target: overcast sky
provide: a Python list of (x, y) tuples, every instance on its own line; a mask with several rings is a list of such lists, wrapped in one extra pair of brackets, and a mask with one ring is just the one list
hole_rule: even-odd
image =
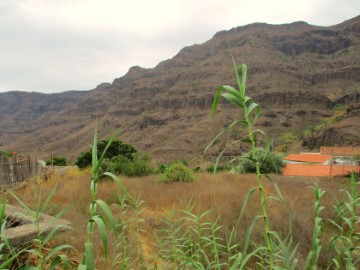
[(264, 22), (274, 24), (288, 23), (301, 20), (316, 25), (327, 26), (337, 24), (360, 14), (360, 0), (205, 0), (69, 0), (0, 0), (0, 92), (15, 90), (44, 92), (49, 93), (70, 90), (89, 90), (104, 82), (111, 82), (116, 78), (124, 75), (131, 66), (137, 65), (151, 69), (161, 61), (171, 58), (185, 46), (202, 43), (210, 39), (216, 32), (238, 26), (256, 22)]

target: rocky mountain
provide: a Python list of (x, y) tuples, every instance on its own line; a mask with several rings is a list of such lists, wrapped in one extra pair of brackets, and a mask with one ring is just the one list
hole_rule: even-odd
[[(229, 47), (237, 63), (246, 63), (248, 70), (247, 93), (263, 106), (263, 113), (257, 124), (274, 139), (274, 147), (278, 150), (316, 149), (321, 145), (360, 145), (360, 117), (359, 113), (360, 95), (360, 16), (334, 26), (328, 27), (315, 26), (302, 22), (279, 25), (257, 23), (218, 32), (207, 42), (186, 47), (171, 59), (165, 60), (152, 69), (145, 69), (137, 66), (130, 68), (126, 75), (116, 79), (111, 83), (104, 83), (90, 91), (72, 91), (56, 94), (13, 92), (0, 93), (0, 148), (46, 157), (52, 154), (61, 155), (73, 159), (82, 151), (87, 149), (93, 135), (95, 123), (97, 118), (100, 138), (108, 136), (116, 129), (122, 128), (121, 140), (149, 152), (160, 162), (178, 159), (190, 159), (199, 155), (216, 134), (227, 124), (239, 116), (239, 112), (224, 102), (215, 118), (210, 116), (210, 108), (217, 87), (222, 84), (235, 85)], [(213, 150), (213, 155), (227, 142), (221, 141)], [(241, 136), (240, 132), (234, 131), (225, 140)]]

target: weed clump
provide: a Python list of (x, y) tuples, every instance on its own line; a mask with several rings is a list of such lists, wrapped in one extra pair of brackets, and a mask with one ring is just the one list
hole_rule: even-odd
[(184, 163), (177, 162), (169, 166), (162, 175), (158, 178), (158, 182), (163, 182), (167, 183), (174, 182), (191, 182), (197, 180), (197, 178), (192, 170), (183, 164)]

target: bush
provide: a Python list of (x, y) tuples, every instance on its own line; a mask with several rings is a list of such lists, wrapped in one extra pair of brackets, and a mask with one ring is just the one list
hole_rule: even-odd
[(156, 173), (161, 173), (161, 174), (165, 173), (165, 172), (172, 164), (176, 163), (180, 163), (187, 167), (188, 166), (188, 162), (187, 161), (183, 159), (179, 159), (178, 161), (178, 159), (172, 162), (173, 163), (168, 163), (160, 164), (157, 169)]
[(115, 174), (123, 175), (131, 177), (136, 177), (145, 176), (150, 174), (154, 172), (154, 170), (150, 163), (151, 163), (151, 157), (149, 154), (141, 153), (133, 154), (132, 159), (122, 156), (117, 156), (110, 160), (108, 158), (106, 161), (105, 159), (101, 169), (103, 172), (107, 171), (111, 172)]
[[(134, 154), (138, 152), (137, 151), (133, 146), (129, 144), (125, 144), (118, 140), (112, 142), (112, 143), (107, 150), (104, 157), (106, 159), (111, 159), (115, 157), (119, 157), (119, 156), (127, 158), (129, 160), (133, 160), (134, 156)], [(92, 153), (91, 148), (90, 150), (86, 152), (79, 155), (76, 162), (74, 163), (80, 168), (87, 168), (85, 167), (91, 166), (92, 158)], [(102, 140), (98, 142), (97, 147), (98, 159), (102, 154), (107, 144), (108, 144), (108, 140)]]
[(67, 165), (67, 161), (65, 157), (54, 156), (54, 157), (46, 162), (46, 165), (61, 166), (65, 166)]
[[(259, 161), (260, 165), (260, 169), (261, 173), (269, 173), (273, 172), (278, 174), (281, 173), (282, 168), (284, 165), (282, 158), (278, 155), (274, 153), (270, 152), (266, 152), (265, 150), (261, 148), (257, 148), (257, 157)], [(244, 155), (245, 156), (240, 157), (239, 164), (236, 170), (242, 173), (256, 173), (256, 170), (255, 163), (250, 159), (252, 155), (251, 151)]]
[(158, 179), (159, 182), (163, 182), (167, 183), (172, 182), (189, 182), (197, 180), (197, 178), (194, 174), (194, 172), (183, 164), (179, 162), (176, 162), (169, 166), (166, 170)]

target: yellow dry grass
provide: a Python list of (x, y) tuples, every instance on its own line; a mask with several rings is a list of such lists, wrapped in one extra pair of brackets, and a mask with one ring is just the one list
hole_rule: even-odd
[[(219, 221), (223, 228), (220, 235), (224, 236), (226, 232), (237, 222), (245, 196), (251, 188), (257, 185), (255, 176), (224, 173), (214, 174), (198, 173), (199, 181), (190, 183), (179, 183), (165, 184), (156, 182), (156, 176), (137, 178), (119, 177), (131, 195), (144, 201), (145, 210), (140, 214), (144, 221), (141, 225), (142, 232), (137, 236), (130, 236), (129, 242), (141, 241), (142, 252), (148, 257), (145, 264), (154, 263), (157, 249), (153, 244), (157, 227), (161, 226), (161, 219), (168, 215), (174, 209), (184, 209), (190, 200), (194, 205), (195, 212), (203, 212), (211, 208), (214, 221), (219, 216)], [(86, 236), (86, 225), (89, 217), (90, 191), (90, 173), (72, 169), (61, 177), (55, 174), (49, 179), (40, 183), (34, 182), (14, 191), (30, 208), (34, 208), (36, 204), (36, 195), (40, 189), (44, 202), (54, 187), (58, 188), (47, 210), (48, 214), (55, 215), (66, 207), (71, 206), (63, 218), (71, 221), (73, 230), (55, 237), (50, 245), (57, 245), (65, 243), (72, 245), (76, 251), (71, 251), (69, 254), (73, 260), (80, 261)], [(273, 176), (284, 196), (291, 213), (291, 222), (294, 241), (301, 242), (299, 252), (305, 255), (311, 240), (314, 196), (313, 190), (308, 186), (312, 186), (317, 179)], [(273, 200), (268, 201), (271, 228), (284, 233), (289, 231), (288, 216), (284, 206)], [(347, 184), (348, 179), (337, 179), (325, 178), (318, 180), (321, 188), (328, 192), (323, 201), (326, 207), (324, 212), (325, 218), (331, 216), (332, 212), (331, 206), (333, 202), (332, 196), (337, 194), (338, 190)], [(114, 205), (120, 193), (116, 184), (109, 180), (102, 180), (98, 186), (98, 196), (110, 205), (119, 220), (121, 216), (119, 209)], [(102, 254), (101, 241), (100, 235), (95, 235), (94, 241), (96, 245), (96, 263), (97, 269), (111, 269), (112, 260), (118, 251), (111, 237), (109, 246), (110, 254), (108, 262)], [(244, 235), (246, 228), (256, 215), (261, 213), (258, 195), (256, 191), (248, 203), (238, 234), (239, 239)], [(263, 232), (260, 224), (253, 236), (254, 241), (261, 241)], [(276, 194), (272, 184), (265, 181), (265, 191), (267, 195)], [(126, 211), (126, 218), (134, 218), (134, 212)], [(11, 203), (16, 204), (15, 200), (9, 197)], [(134, 224), (130, 229), (134, 233)]]

